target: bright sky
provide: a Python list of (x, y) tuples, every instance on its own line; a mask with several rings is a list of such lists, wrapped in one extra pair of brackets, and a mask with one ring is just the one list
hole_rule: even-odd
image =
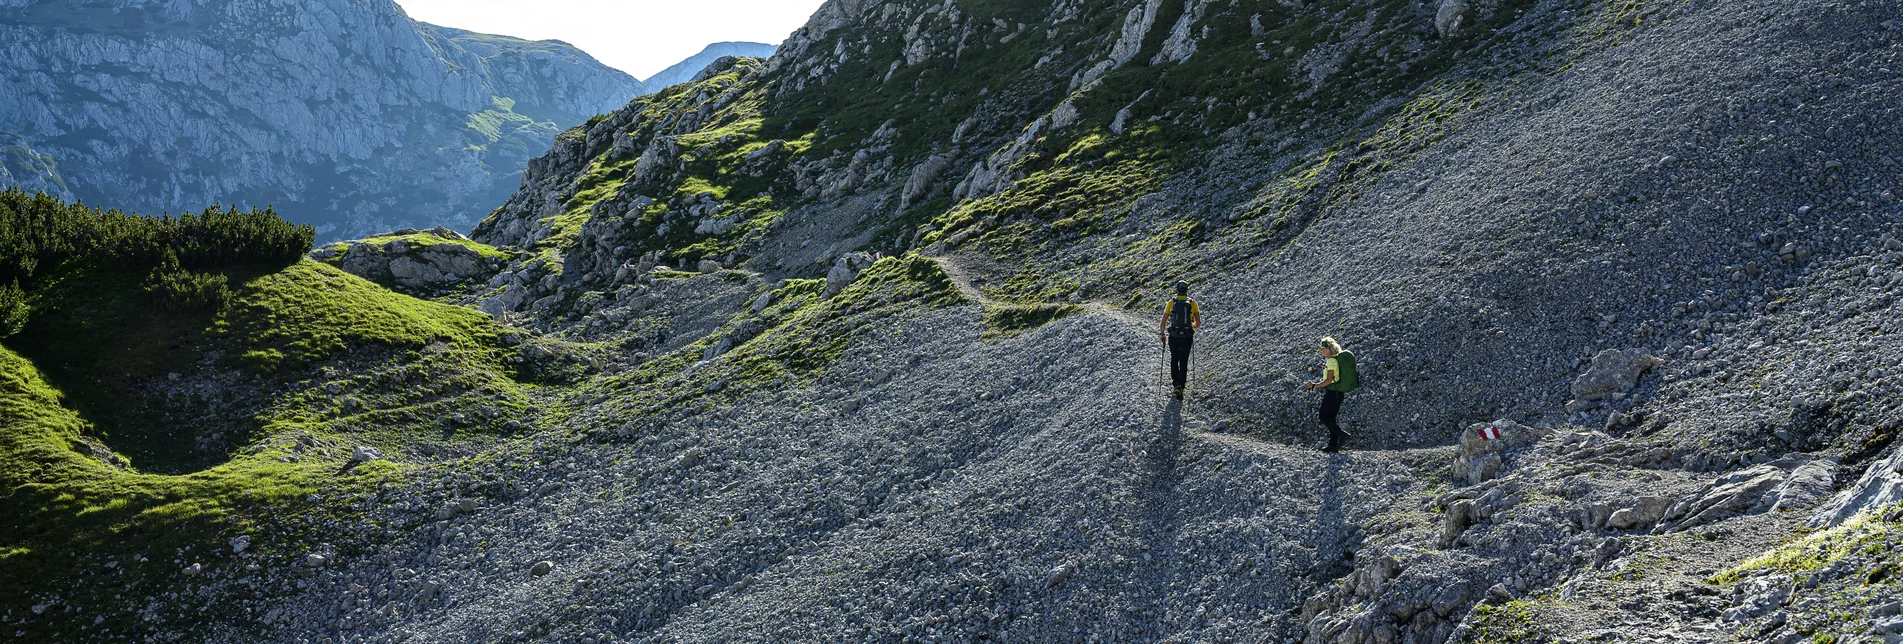
[(448, 27), (535, 40), (558, 39), (578, 47), (602, 62), (643, 80), (700, 51), (708, 44), (725, 41), (758, 42), (777, 45), (807, 21), (823, 0), (396, 0), (411, 18)]

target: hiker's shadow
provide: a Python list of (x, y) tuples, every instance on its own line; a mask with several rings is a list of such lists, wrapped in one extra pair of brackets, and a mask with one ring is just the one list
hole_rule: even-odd
[(1160, 429), (1145, 448), (1145, 465), (1149, 488), (1149, 503), (1146, 509), (1150, 521), (1160, 528), (1168, 524), (1169, 516), (1173, 510), (1172, 497), (1177, 478), (1176, 469), (1181, 445), (1182, 401), (1173, 401), (1165, 408)]
[(1353, 549), (1348, 541), (1355, 536), (1344, 514), (1343, 502), (1349, 490), (1343, 489), (1343, 467), (1348, 458), (1344, 454), (1329, 454), (1316, 484), (1315, 494), (1318, 499), (1317, 512), (1310, 545), (1315, 554), (1314, 569), (1319, 579), (1335, 579), (1352, 571), (1353, 563), (1349, 558)]

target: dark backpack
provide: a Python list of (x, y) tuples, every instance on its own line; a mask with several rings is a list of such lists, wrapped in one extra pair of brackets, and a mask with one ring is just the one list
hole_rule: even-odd
[(1172, 299), (1170, 319), (1168, 327), (1170, 335), (1179, 337), (1193, 334), (1192, 304), (1195, 300), (1188, 298)]
[(1359, 386), (1358, 370), (1356, 366), (1354, 355), (1347, 351), (1342, 351), (1335, 356), (1337, 364), (1337, 378), (1336, 382), (1328, 386), (1327, 389), (1343, 392), (1350, 392), (1356, 390)]

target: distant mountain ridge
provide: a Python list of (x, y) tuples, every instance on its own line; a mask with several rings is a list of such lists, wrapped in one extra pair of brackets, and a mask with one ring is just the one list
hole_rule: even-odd
[(656, 92), (676, 84), (690, 81), (695, 75), (720, 58), (726, 56), (769, 58), (777, 51), (777, 46), (762, 43), (744, 42), (717, 42), (709, 45), (700, 52), (642, 81), (648, 92)]
[(643, 93), (643, 84), (564, 43), (485, 35), (413, 21), (391, 0), (349, 1), (224, 0), (163, 4), (118, 0), (96, 3), (63, 1), (0, 5), (0, 35), (9, 43), (0, 62), (0, 182), (144, 212), (197, 210), (215, 201), (249, 207), (270, 204), (295, 221), (315, 223), (328, 239), (423, 223), (470, 226), (515, 190), (527, 159), (544, 152), (557, 133)]

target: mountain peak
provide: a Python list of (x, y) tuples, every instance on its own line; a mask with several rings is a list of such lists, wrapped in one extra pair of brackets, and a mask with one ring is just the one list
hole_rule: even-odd
[(731, 56), (766, 58), (772, 56), (778, 48), (774, 45), (751, 42), (730, 42), (711, 43), (698, 53), (642, 81), (648, 92), (655, 92), (677, 84), (690, 81), (702, 70), (722, 57)]

